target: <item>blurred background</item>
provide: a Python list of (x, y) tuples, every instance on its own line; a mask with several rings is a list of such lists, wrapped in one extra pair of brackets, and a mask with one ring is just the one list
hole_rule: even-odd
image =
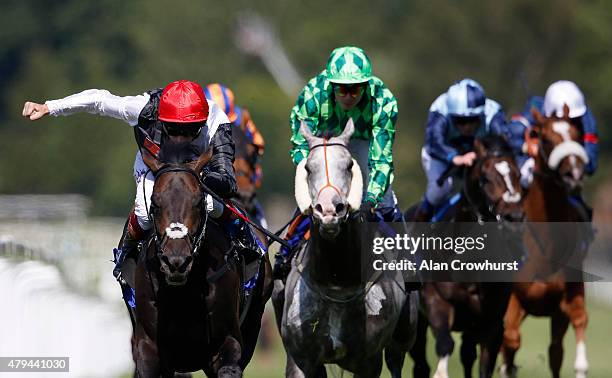
[[(564, 78), (578, 83), (599, 124), (601, 153), (597, 174), (586, 181), (585, 196), (595, 209), (595, 221), (604, 227), (612, 222), (611, 133), (608, 121), (612, 116), (612, 3), (605, 1), (539, 1), (515, 0), (502, 2), (390, 1), (227, 1), (100, 0), (96, 1), (4, 0), (0, 14), (0, 255), (0, 299), (8, 310), (0, 311), (0, 356), (35, 355), (70, 355), (73, 376), (116, 376), (130, 373), (129, 321), (111, 274), (111, 252), (136, 193), (131, 169), (136, 149), (131, 128), (119, 121), (85, 114), (46, 119), (33, 123), (21, 117), (22, 103), (60, 98), (90, 88), (107, 89), (117, 95), (134, 95), (183, 78), (204, 84), (220, 82), (234, 90), (237, 104), (247, 107), (266, 140), (263, 187), (259, 194), (274, 229), (285, 222), (293, 209), (293, 167), (289, 158), (289, 112), (303, 84), (322, 70), (332, 49), (347, 44), (362, 46), (373, 62), (373, 70), (398, 98), (399, 110), (395, 148), (395, 190), (403, 209), (419, 200), (425, 187), (420, 158), (428, 107), (452, 82), (468, 76), (482, 83), (487, 95), (501, 103), (508, 116), (522, 110), (528, 96), (543, 93), (551, 82)], [(590, 285), (587, 294), (591, 311), (589, 353), (603, 355), (612, 332), (604, 318), (612, 308), (612, 290), (608, 284)], [(548, 324), (528, 322), (536, 334), (519, 355), (519, 361), (532, 376), (547, 376)], [(275, 329), (270, 329), (266, 340), (270, 350), (259, 351), (247, 376), (280, 376), (284, 359)], [(611, 376), (612, 366), (604, 357), (591, 360), (593, 376)], [(566, 335), (567, 352), (563, 371), (570, 375), (573, 358), (573, 331)]]

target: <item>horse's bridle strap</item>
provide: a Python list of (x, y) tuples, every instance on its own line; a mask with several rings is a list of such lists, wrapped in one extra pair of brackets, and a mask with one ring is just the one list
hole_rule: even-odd
[(327, 188), (332, 188), (341, 198), (342, 195), (339, 189), (334, 185), (331, 182), (329, 174), (327, 154), (327, 146), (341, 146), (347, 148), (344, 144), (338, 143), (327, 143), (327, 139), (324, 139), (322, 144), (316, 145), (311, 148), (311, 150), (322, 146), (324, 149), (324, 158), (325, 166), (326, 184), (322, 187), (321, 187), (317, 193), (317, 199), (323, 190)]

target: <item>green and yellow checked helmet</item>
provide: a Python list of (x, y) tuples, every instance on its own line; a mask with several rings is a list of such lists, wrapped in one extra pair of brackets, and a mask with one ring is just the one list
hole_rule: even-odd
[(333, 83), (344, 84), (353, 84), (366, 82), (370, 80), (372, 76), (372, 72), (371, 63), (368, 57), (361, 48), (350, 46), (345, 46), (334, 49), (331, 54), (327, 63), (327, 76), (329, 81)]

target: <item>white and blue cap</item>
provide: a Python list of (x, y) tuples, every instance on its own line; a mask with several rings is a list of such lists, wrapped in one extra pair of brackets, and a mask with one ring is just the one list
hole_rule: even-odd
[(479, 83), (471, 79), (467, 78), (455, 83), (448, 88), (446, 101), (447, 103), (448, 114), (452, 116), (463, 117), (468, 117), (481, 116), (484, 114), (486, 98), (483, 88)]

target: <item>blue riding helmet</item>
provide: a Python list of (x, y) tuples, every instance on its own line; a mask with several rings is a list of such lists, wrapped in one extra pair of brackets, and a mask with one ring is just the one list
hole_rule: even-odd
[(481, 85), (474, 80), (466, 78), (457, 82), (450, 86), (447, 92), (447, 104), (448, 114), (453, 117), (479, 117), (484, 115), (486, 98), (485, 93)]

